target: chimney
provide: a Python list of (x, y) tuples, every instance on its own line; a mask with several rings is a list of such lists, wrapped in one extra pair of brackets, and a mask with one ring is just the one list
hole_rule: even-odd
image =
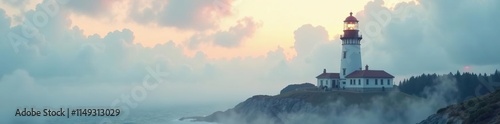
[(367, 64), (365, 67), (365, 70), (368, 70), (369, 66)]
[(325, 70), (324, 68), (323, 73), (326, 73), (326, 69)]

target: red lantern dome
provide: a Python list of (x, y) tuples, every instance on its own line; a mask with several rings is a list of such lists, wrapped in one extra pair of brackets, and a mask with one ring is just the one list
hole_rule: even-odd
[(351, 15), (353, 14), (351, 11), (350, 16), (347, 17), (344, 22), (360, 22), (353, 16)]

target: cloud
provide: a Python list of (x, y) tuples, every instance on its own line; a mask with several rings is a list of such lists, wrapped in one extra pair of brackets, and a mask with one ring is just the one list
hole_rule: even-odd
[[(240, 19), (237, 24), (224, 31), (216, 31), (212, 34), (199, 33), (191, 38), (188, 43), (188, 47), (170, 42), (149, 48), (134, 43), (134, 31), (127, 29), (113, 31), (103, 36), (97, 35), (84, 36), (82, 30), (77, 27), (69, 27), (68, 10), (61, 10), (61, 12), (50, 18), (48, 23), (44, 26), (35, 28), (39, 35), (25, 38), (30, 41), (25, 49), (23, 44), (19, 48), (20, 52), (16, 53), (12, 44), (8, 40), (1, 43), (1, 56), (7, 60), (1, 64), (0, 74), (7, 74), (17, 69), (23, 69), (29, 72), (34, 78), (62, 78), (77, 79), (83, 82), (99, 82), (103, 81), (118, 82), (139, 82), (145, 73), (144, 68), (158, 63), (173, 72), (179, 72), (174, 74), (173, 80), (179, 81), (200, 82), (205, 79), (216, 78), (224, 79), (225, 75), (240, 72), (264, 79), (273, 80), (277, 79), (290, 80), (312, 80), (324, 67), (331, 72), (338, 72), (338, 61), (341, 45), (338, 39), (330, 40), (327, 32), (324, 27), (307, 24), (300, 27), (294, 31), (294, 47), (298, 55), (290, 60), (287, 60), (280, 47), (272, 51), (268, 55), (259, 57), (243, 57), (226, 60), (212, 60), (205, 58), (203, 52), (199, 52), (196, 58), (184, 56), (184, 49), (192, 49), (204, 43), (227, 48), (234, 48), (239, 46), (255, 33), (262, 24), (249, 17)], [(393, 10), (383, 7), (381, 1), (367, 3), (365, 11), (357, 13), (357, 17), (361, 20), (361, 29), (364, 35), (363, 43), (363, 62), (379, 69), (384, 69), (396, 75), (418, 72), (446, 70), (462, 62), (455, 62), (455, 56), (445, 57), (462, 51), (451, 52), (457, 47), (443, 44), (449, 36), (442, 36), (451, 26), (441, 27), (432, 19), (427, 19), (420, 17), (435, 17), (427, 13), (438, 10), (423, 10), (427, 5), (426, 1), (421, 4), (413, 3), (401, 3)], [(25, 28), (21, 25), (10, 26), (10, 17), (3, 14), (0, 23), (2, 36), (13, 33), (22, 35)], [(369, 27), (370, 21), (380, 25), (382, 33), (374, 35), (367, 33), (365, 28)], [(371, 12), (378, 14), (386, 11), (391, 14), (392, 20), (385, 25), (375, 16)], [(26, 18), (30, 20), (35, 12), (44, 11), (38, 6), (35, 10), (26, 12)], [(472, 64), (495, 64), (495, 56), (491, 56), (490, 63), (469, 63)], [(495, 43), (488, 40), (485, 47), (494, 46)], [(457, 43), (468, 42), (457, 38), (453, 38)], [(401, 13), (411, 11), (415, 16)], [(201, 2), (202, 6), (208, 6), (207, 2)], [(495, 30), (488, 27), (482, 27), (486, 30)], [(279, 71), (288, 69), (287, 73)], [(487, 49), (495, 53), (495, 49)], [(254, 68), (264, 68), (258, 71)], [(171, 5), (177, 3), (169, 1)], [(240, 78), (247, 78), (250, 76), (243, 76)], [(430, 60), (428, 61), (415, 61), (417, 60)], [(192, 5), (187, 3), (181, 3), (187, 5)], [(477, 49), (476, 51), (485, 51)], [(49, 72), (45, 70), (54, 70)], [(284, 77), (275, 76), (280, 75)]]
[(188, 48), (193, 50), (196, 49), (202, 44), (209, 42), (211, 42), (210, 36), (206, 35), (208, 34), (201, 33), (197, 33), (193, 35), (184, 43), (186, 44)]
[(252, 18), (248, 17), (240, 20), (239, 20), (237, 25), (229, 28), (229, 30), (225, 31), (220, 31), (215, 34), (214, 35), (214, 44), (218, 46), (227, 47), (229, 48), (234, 47), (240, 46), (243, 41), (248, 38), (252, 37), (255, 32), (257, 28), (261, 27), (261, 23), (259, 23), (255, 22)]
[(217, 27), (220, 19), (233, 15), (232, 6), (233, 0), (170, 0), (166, 1), (154, 0), (152, 2), (148, 2), (149, 5), (140, 6), (142, 5), (137, 1), (130, 4), (132, 6), (129, 10), (129, 14), (132, 20), (139, 23), (152, 23), (167, 27), (172, 27), (185, 30), (202, 30), (211, 29)]
[[(500, 53), (500, 50), (495, 47), (500, 45), (500, 43), (494, 33), (500, 31), (500, 25), (497, 24), (500, 20), (497, 12), (500, 11), (499, 1), (489, 0), (484, 0), (475, 2), (466, 0), (452, 1), (437, 1), (423, 0), (419, 3), (425, 8), (428, 8), (429, 23), (434, 24), (436, 32), (440, 32), (441, 37), (445, 37), (448, 38), (437, 43), (444, 48), (452, 60), (458, 64), (470, 64), (481, 65), (496, 64), (500, 63), (500, 58), (496, 53)], [(449, 14), (451, 13), (461, 13), (459, 14)], [(454, 4), (458, 6), (449, 6)]]
[(23, 7), (21, 8), (25, 7), (23, 6), (27, 4), (29, 0), (2, 0), (2, 2), (8, 4), (12, 6), (19, 7)]
[(209, 44), (220, 47), (229, 48), (235, 48), (241, 46), (242, 43), (252, 37), (255, 32), (262, 26), (262, 22), (258, 22), (254, 21), (254, 19), (250, 17), (246, 17), (239, 20), (238, 20), (236, 25), (232, 26), (227, 30), (224, 30), (218, 31), (212, 34), (208, 34), (200, 33), (194, 34), (191, 38), (186, 41), (187, 46), (191, 49), (195, 49), (202, 44)]
[(295, 75), (304, 79), (310, 78), (309, 79), (313, 78), (319, 74), (325, 69), (329, 72), (339, 72), (340, 68), (340, 61), (339, 61), (341, 49), (341, 44), (340, 39), (329, 40), (328, 31), (322, 26), (314, 26), (311, 24), (305, 24), (300, 27), (294, 31), (294, 46), (297, 56), (290, 60), (291, 64), (289, 68), (293, 68), (292, 72), (298, 72), (302, 73), (301, 76)]
[[(5, 111), (0, 112), (1, 117), (0, 119), (2, 123), (13, 123), (11, 119), (12, 115), (16, 108), (22, 106), (17, 106), (23, 103), (27, 106), (36, 102), (47, 102), (41, 96), (46, 90), (40, 87), (29, 74), (29, 73), (23, 70), (15, 70), (12, 74), (4, 75), (0, 78), (0, 98), (3, 102), (1, 104), (0, 108)], [(35, 120), (41, 120), (39, 119), (32, 119)], [(44, 103), (39, 103), (42, 104)]]
[(388, 70), (393, 73), (404, 75), (413, 74), (416, 72), (445, 72), (455, 70), (467, 65), (498, 65), (500, 62), (500, 57), (493, 55), (500, 52), (493, 46), (499, 46), (500, 42), (496, 42), (496, 37), (491, 33), (499, 31), (500, 27), (494, 23), (500, 20), (494, 13), (498, 11), (498, 7), (494, 8), (496, 1), (490, 1), (492, 5), (481, 4), (481, 2), (472, 2), (464, 0), (454, 1), (436, 1), (424, 0), (417, 2), (398, 3), (395, 8), (391, 9), (384, 7), (382, 0), (375, 0), (367, 3), (363, 11), (357, 13), (356, 16), (360, 21), (360, 29), (364, 37), (362, 41), (363, 55), (364, 62), (378, 68)]
[(295, 41), (294, 43), (294, 47), (297, 53), (297, 56), (305, 56), (309, 55), (315, 46), (319, 43), (328, 41), (329, 35), (328, 37), (328, 32), (326, 31), (324, 27), (320, 26), (315, 27), (310, 24), (306, 24), (294, 31), (294, 37)]
[(121, 0), (83, 0), (85, 1), (79, 0), (59, 0), (61, 5), (65, 5), (66, 8), (73, 11), (74, 12), (80, 14), (94, 17), (99, 16), (110, 16), (111, 11), (113, 11), (113, 6), (117, 3), (123, 1)]

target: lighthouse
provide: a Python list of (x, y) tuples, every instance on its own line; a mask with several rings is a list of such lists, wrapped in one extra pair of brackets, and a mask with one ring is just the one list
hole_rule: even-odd
[(344, 24), (344, 33), (340, 36), (342, 48), (340, 62), (341, 64), (339, 73), (330, 73), (325, 69), (317, 76), (316, 76), (318, 88), (325, 90), (347, 90), (364, 92), (381, 91), (385, 91), (389, 90), (393, 88), (393, 78), (395, 77), (383, 70), (375, 70), (369, 69), (369, 65), (365, 65), (363, 70), (362, 66), (360, 44), (362, 38), (359, 33), (358, 26), (358, 20), (353, 16), (351, 11), (350, 15), (345, 19)]
[(344, 31), (343, 29), (344, 34), (339, 37), (342, 41), (341, 62), (340, 75), (340, 81), (342, 82), (341, 86), (346, 83), (345, 77), (353, 72), (357, 70), (361, 70), (362, 66), (360, 44), (362, 37), (363, 36), (359, 35), (358, 24), (359, 21), (353, 16), (352, 15), (352, 11), (349, 16), (345, 19), (344, 24)]

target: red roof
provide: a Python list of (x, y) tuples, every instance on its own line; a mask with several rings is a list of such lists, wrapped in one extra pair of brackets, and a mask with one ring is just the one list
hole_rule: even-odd
[(346, 78), (393, 78), (395, 77), (390, 74), (382, 70), (357, 70), (347, 75)]
[(340, 78), (339, 73), (323, 73), (319, 75), (315, 78), (319, 78), (317, 79), (321, 78), (323, 79), (326, 78), (331, 79), (335, 78), (339, 79)]
[(351, 11), (350, 16), (347, 17), (344, 22), (360, 22), (353, 16), (351, 15), (353, 14)]

